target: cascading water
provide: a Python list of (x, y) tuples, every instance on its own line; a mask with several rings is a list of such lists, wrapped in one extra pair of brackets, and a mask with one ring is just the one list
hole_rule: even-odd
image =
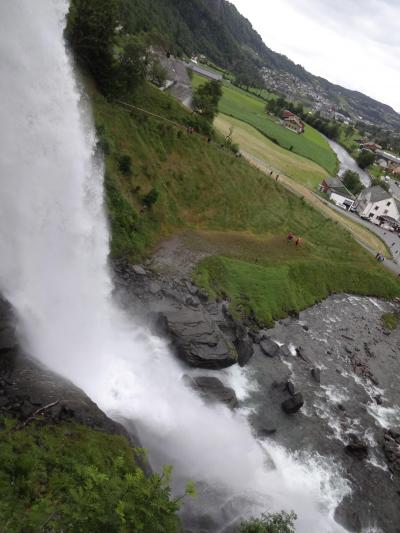
[(343, 492), (341, 487), (331, 488), (335, 477), (313, 460), (301, 463), (277, 446), (256, 441), (245, 418), (222, 407), (209, 407), (181, 383), (182, 370), (163, 342), (125, 316), (112, 301), (110, 276), (107, 268), (108, 230), (103, 208), (102, 165), (95, 157), (93, 128), (76, 82), (63, 39), (63, 26), (68, 5), (65, 0), (3, 0), (0, 5), (0, 123), (2, 128), (0, 162), (0, 290), (13, 304), (18, 314), (21, 336), (28, 351), (51, 368), (78, 384), (109, 414), (138, 422), (144, 444), (148, 446), (156, 463), (165, 461), (174, 465), (177, 478), (205, 482), (210, 491), (219, 491), (232, 501), (239, 496), (236, 512), (244, 516), (269, 510), (292, 509), (298, 513), (297, 531), (305, 533), (337, 532), (344, 531), (332, 518), (333, 511)]

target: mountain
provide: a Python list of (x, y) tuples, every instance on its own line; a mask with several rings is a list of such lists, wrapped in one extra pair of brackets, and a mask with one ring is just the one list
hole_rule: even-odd
[(152, 0), (150, 10), (147, 0), (122, 0), (122, 24), (129, 33), (156, 32), (166, 38), (172, 51), (179, 54), (203, 54), (217, 65), (231, 71), (238, 76), (244, 76), (256, 85), (263, 81), (267, 87), (292, 99), (305, 103), (328, 117), (338, 113), (357, 121), (374, 124), (383, 128), (392, 130), (400, 128), (400, 115), (389, 106), (379, 102), (359, 92), (344, 88), (312, 74), (285, 56), (271, 50), (266, 45), (247, 19), (240, 14), (233, 4), (225, 0)]

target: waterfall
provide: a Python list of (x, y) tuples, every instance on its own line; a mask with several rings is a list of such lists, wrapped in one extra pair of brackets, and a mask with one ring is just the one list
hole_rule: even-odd
[(177, 480), (192, 479), (245, 503), (236, 510), (245, 515), (271, 510), (293, 510), (298, 513), (297, 531), (301, 533), (339, 532), (344, 530), (332, 519), (334, 509), (343, 494), (340, 478), (316, 458), (300, 461), (278, 446), (256, 440), (245, 417), (222, 407), (209, 407), (181, 383), (182, 369), (163, 342), (118, 309), (111, 296), (112, 284), (107, 265), (109, 234), (103, 203), (103, 167), (95, 152), (95, 135), (88, 104), (78, 84), (63, 39), (63, 29), (68, 3), (63, 0), (3, 0), (0, 4), (0, 124), (2, 129), (0, 159), (0, 290), (16, 308), (20, 334), (28, 352), (52, 369), (76, 383), (110, 415), (139, 422), (144, 445), (149, 447), (155, 463), (163, 461), (174, 464)]

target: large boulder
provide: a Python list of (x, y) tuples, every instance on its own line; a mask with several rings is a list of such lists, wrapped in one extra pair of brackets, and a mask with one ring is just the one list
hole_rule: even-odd
[(282, 402), (282, 409), (288, 414), (294, 414), (298, 412), (304, 404), (304, 399), (302, 394), (300, 393), (296, 393), (290, 398)]
[(170, 313), (159, 313), (156, 322), (157, 331), (170, 339), (173, 347), (177, 355), (190, 366), (208, 369), (220, 369), (225, 368), (237, 363), (237, 355), (234, 347), (224, 335), (217, 325), (211, 322), (204, 313), (202, 309), (196, 310), (184, 308)]
[(270, 357), (274, 357), (278, 356), (280, 349), (278, 344), (268, 337), (263, 337), (260, 343), (260, 345), (261, 349), (264, 354)]
[(207, 376), (191, 377), (185, 376), (185, 381), (204, 398), (210, 401), (225, 403), (228, 407), (233, 408), (237, 407), (238, 403), (237, 397), (235, 391), (231, 388), (225, 386), (218, 378)]
[(345, 446), (346, 453), (357, 459), (362, 460), (367, 458), (369, 454), (368, 445), (363, 442), (355, 435), (351, 435), (349, 444)]

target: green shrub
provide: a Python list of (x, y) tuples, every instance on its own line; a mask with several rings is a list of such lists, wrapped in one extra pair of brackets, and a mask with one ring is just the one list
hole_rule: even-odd
[(294, 533), (294, 523), (297, 518), (294, 512), (288, 513), (283, 511), (280, 513), (272, 513), (262, 514), (260, 518), (254, 518), (241, 524), (240, 533)]
[(7, 419), (4, 430), (0, 431), (0, 525), (9, 533), (44, 531), (97, 532), (104, 531), (111, 533), (128, 532), (177, 533), (180, 529), (177, 514), (180, 499), (172, 499), (168, 485), (171, 469), (167, 467), (162, 475), (154, 474), (146, 477), (125, 437), (110, 435), (72, 423), (56, 424), (32, 424), (20, 429), (15, 429), (15, 423)]
[(128, 155), (120, 155), (118, 158), (118, 167), (121, 172), (125, 175), (131, 175), (132, 173), (132, 160), (130, 156)]
[(390, 330), (394, 330), (397, 328), (399, 321), (399, 315), (396, 313), (390, 313), (390, 312), (382, 315), (381, 319), (383, 324), (386, 329)]
[(159, 192), (156, 188), (152, 188), (149, 193), (144, 196), (142, 200), (143, 205), (144, 205), (149, 208), (151, 208), (157, 201), (159, 197)]

